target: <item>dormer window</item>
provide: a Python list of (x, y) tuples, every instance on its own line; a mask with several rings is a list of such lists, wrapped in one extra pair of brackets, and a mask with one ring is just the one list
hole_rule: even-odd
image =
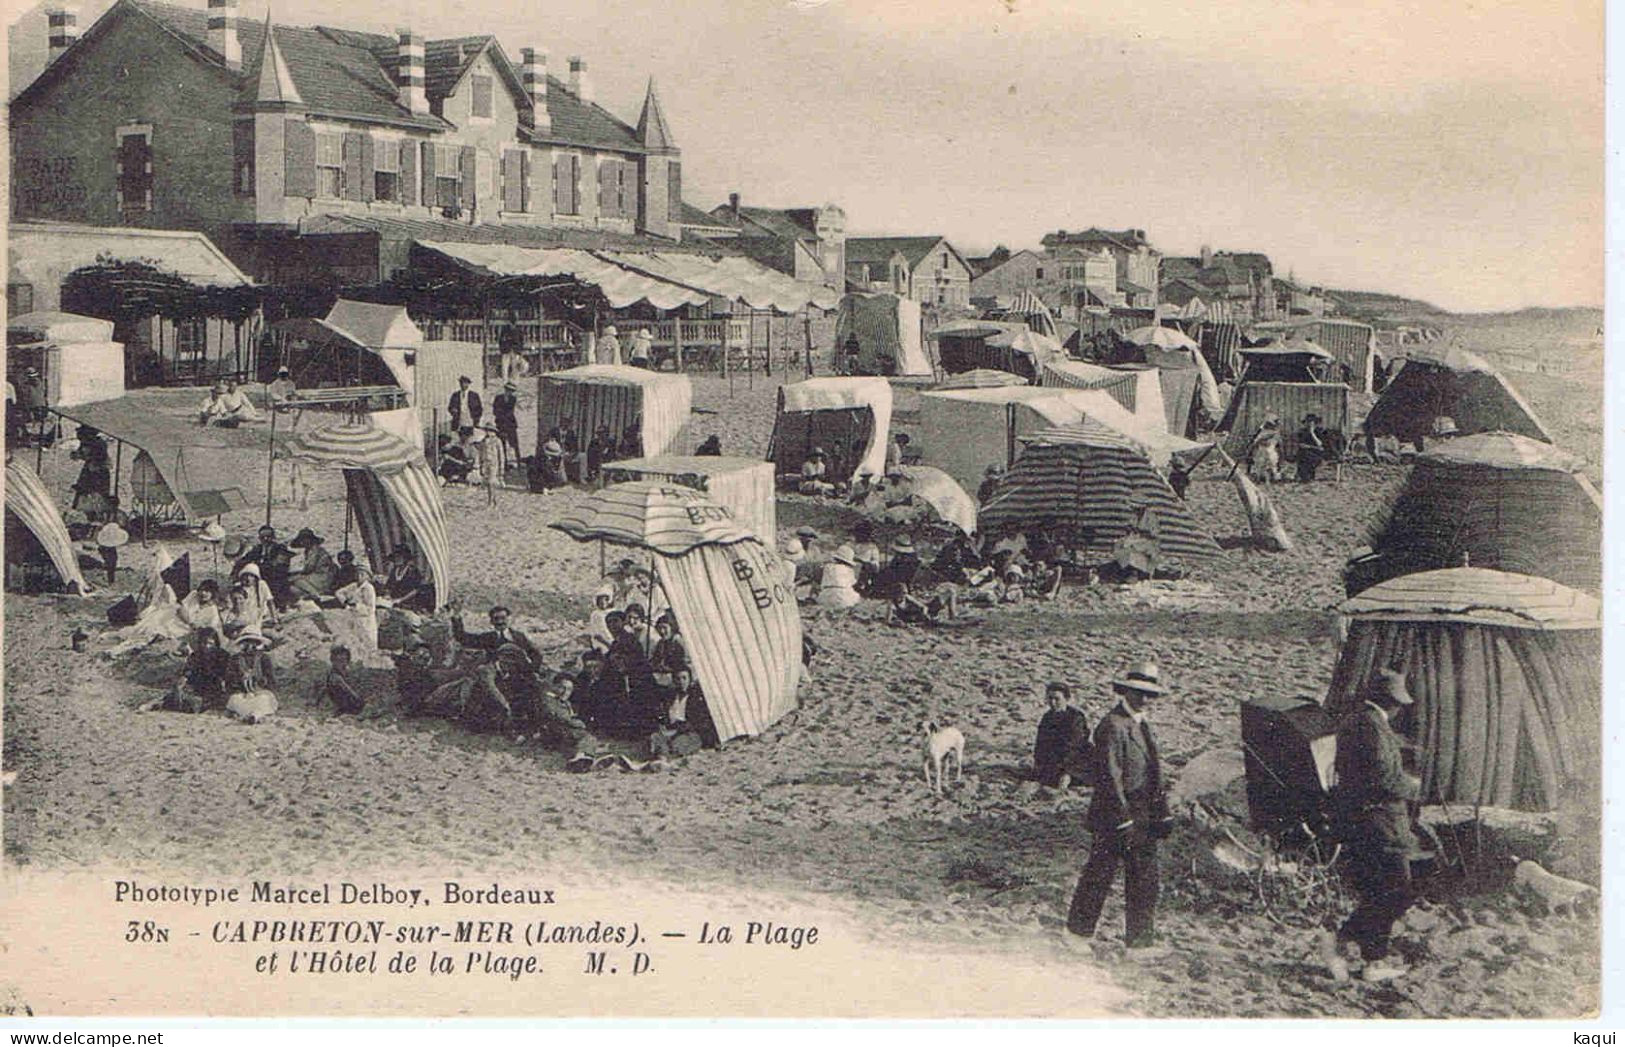
[(475, 74), (471, 78), (472, 91), (471, 110), (471, 115), (476, 118), (488, 119), (493, 117), (493, 79), (489, 75)]

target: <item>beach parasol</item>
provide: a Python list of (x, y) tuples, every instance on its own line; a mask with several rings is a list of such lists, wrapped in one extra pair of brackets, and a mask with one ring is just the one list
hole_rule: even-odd
[(936, 391), (963, 389), (995, 388), (1025, 385), (1029, 384), (1025, 378), (1009, 372), (990, 368), (978, 368), (949, 376), (935, 387)]
[(754, 538), (750, 531), (735, 520), (730, 510), (715, 503), (695, 489), (659, 481), (641, 480), (607, 486), (550, 526), (580, 541), (600, 540), (611, 544), (641, 548), (672, 557), (706, 544), (726, 545)]
[(1188, 336), (1176, 329), (1159, 325), (1147, 325), (1131, 331), (1126, 338), (1132, 344), (1138, 346), (1155, 346), (1161, 348), (1177, 348), (1198, 349), (1199, 345)]
[(866, 516), (890, 521), (917, 511), (928, 510), (938, 518), (957, 527), (968, 534), (975, 530), (977, 509), (975, 503), (956, 480), (942, 470), (934, 467), (906, 465), (898, 468), (901, 480), (885, 482), (884, 486), (872, 492), (866, 497), (863, 507)]

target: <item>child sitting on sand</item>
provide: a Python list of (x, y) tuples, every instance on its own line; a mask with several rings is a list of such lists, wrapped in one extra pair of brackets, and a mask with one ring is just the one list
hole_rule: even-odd
[(365, 707), (365, 699), (350, 678), (352, 655), (348, 647), (340, 643), (330, 649), (330, 668), (319, 687), (319, 698), (331, 702), (339, 714), (360, 714)]
[(929, 597), (923, 598), (914, 594), (912, 587), (908, 582), (901, 582), (889, 607), (886, 620), (888, 624), (934, 624), (942, 620), (944, 614), (949, 621), (957, 616), (957, 598), (952, 586), (944, 585)]

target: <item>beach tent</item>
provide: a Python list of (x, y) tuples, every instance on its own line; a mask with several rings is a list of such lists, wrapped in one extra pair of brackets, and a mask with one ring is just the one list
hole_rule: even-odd
[(611, 484), (641, 480), (655, 480), (692, 488), (704, 494), (712, 501), (730, 510), (735, 519), (765, 543), (776, 542), (775, 469), (771, 462), (741, 457), (668, 455), (603, 463), (605, 482)]
[[(4, 502), (7, 518), (8, 539), (23, 537), (14, 531), (13, 521), (22, 526), (53, 566), (65, 588), (82, 595), (90, 591), (78, 564), (76, 553), (60, 512), (37, 475), (24, 464), (16, 459), (6, 462)], [(22, 563), (26, 555), (33, 552), (27, 541), (7, 540), (6, 559), (8, 568), (14, 563)]]
[(39, 369), (48, 405), (66, 406), (118, 398), (124, 395), (124, 344), (114, 341), (112, 322), (63, 312), (32, 312), (9, 318), (7, 326), (7, 378), (13, 381), (30, 367)]
[(938, 391), (961, 389), (996, 388), (1028, 385), (1028, 381), (1020, 376), (1008, 372), (984, 368), (949, 375), (933, 388)]
[(1535, 810), (1555, 809), (1576, 790), (1588, 792), (1593, 803), (1598, 786), (1602, 731), (1600, 602), (1550, 580), (1468, 566), (1410, 574), (1378, 584), (1339, 606), (1349, 627), (1324, 705), (1339, 718), (1360, 708), (1365, 687), (1376, 672), (1387, 667), (1403, 672), (1415, 702), (1408, 734), (1418, 744), (1423, 803), (1447, 802)]
[(1242, 335), (1239, 323), (1228, 321), (1203, 323), (1200, 335), (1201, 352), (1212, 373), (1221, 378), (1232, 378), (1240, 374), (1241, 367), (1240, 349), (1242, 342)]
[[(922, 392), (919, 413), (920, 463), (942, 469), (968, 491), (977, 491), (990, 465), (1009, 466), (1017, 457), (1020, 436), (1038, 430), (1077, 422), (1088, 416), (1123, 433), (1150, 440), (1154, 434), (1104, 390), (1066, 389), (1020, 386), (1013, 387)], [(1167, 455), (1161, 454), (1161, 462), (1166, 465)]]
[(721, 740), (759, 735), (795, 707), (802, 652), (801, 620), (792, 590), (786, 581), (783, 561), (727, 510), (691, 487), (655, 481), (636, 481), (603, 488), (551, 526), (580, 541), (602, 541), (647, 551), (653, 563), (653, 572), (679, 624), (689, 657)]
[(999, 319), (1024, 323), (1028, 328), (1037, 333), (1059, 341), (1060, 337), (1053, 315), (1035, 292), (1030, 289), (1021, 289), (999, 315)]
[(1182, 331), (1174, 327), (1157, 324), (1153, 324), (1140, 327), (1130, 331), (1124, 338), (1130, 344), (1143, 347), (1150, 346), (1159, 348), (1195, 350), (1199, 348), (1198, 344)]
[[(934, 373), (921, 341), (920, 303), (896, 295), (851, 293), (842, 297), (837, 314), (834, 345), (840, 373), (851, 375), (918, 376)], [(851, 352), (849, 347), (855, 344), (856, 352)]]
[(1162, 372), (1159, 379), (1170, 431), (1179, 435), (1192, 435), (1196, 430), (1198, 408), (1209, 419), (1218, 419), (1225, 409), (1213, 373), (1201, 351), (1185, 346), (1134, 345), (1120, 339), (1108, 352), (1103, 362), (1112, 365), (1135, 363), (1148, 364)]
[(1161, 370), (1146, 364), (1130, 364), (1107, 367), (1080, 361), (1051, 361), (1045, 362), (1039, 385), (1050, 388), (1102, 389), (1129, 411), (1145, 426), (1184, 435), (1188, 414), (1175, 418), (1168, 410), (1162, 395)]
[(1046, 360), (1067, 358), (1066, 350), (1053, 338), (1033, 331), (1024, 323), (981, 320), (961, 320), (939, 326), (930, 336), (938, 342), (938, 359), (944, 373), (951, 374), (982, 368), (1006, 371), (1035, 382)]
[(1454, 422), (1458, 435), (1504, 430), (1551, 444), (1551, 436), (1516, 390), (1482, 358), (1461, 348), (1427, 346), (1413, 349), (1403, 358), (1404, 366), (1387, 386), (1365, 420), (1364, 431), (1373, 436), (1392, 435), (1407, 443), (1433, 435), (1435, 420), (1445, 416)]
[(1464, 564), (1548, 578), (1564, 585), (1600, 593), (1603, 510), (1600, 493), (1582, 473), (1579, 460), (1551, 445), (1510, 433), (1486, 433), (1452, 439), (1418, 457), (1406, 483), (1371, 539), (1371, 554), (1351, 561), (1344, 577), (1350, 595), (1398, 575)]
[(1289, 320), (1271, 321), (1258, 324), (1252, 329), (1255, 337), (1283, 336), (1289, 344), (1296, 340), (1308, 341), (1329, 353), (1334, 360), (1333, 378), (1349, 385), (1357, 392), (1373, 391), (1374, 363), (1378, 355), (1375, 328), (1351, 319), (1300, 317)]
[(767, 456), (779, 474), (798, 473), (813, 447), (823, 447), (833, 464), (840, 462), (843, 475), (831, 477), (844, 482), (864, 473), (876, 477), (883, 476), (892, 412), (893, 390), (883, 377), (831, 377), (809, 379), (780, 387), (777, 414)]
[(1343, 384), (1257, 381), (1243, 383), (1233, 395), (1230, 406), (1217, 428), (1228, 435), (1224, 444), (1227, 453), (1238, 458), (1244, 454), (1253, 436), (1266, 418), (1274, 416), (1280, 423), (1282, 454), (1286, 460), (1296, 460), (1298, 429), (1307, 413), (1318, 414), (1322, 427), (1338, 430), (1350, 436), (1350, 389)]
[(141, 515), (157, 518), (182, 518), (195, 526), (248, 505), (239, 471), (219, 452), (231, 446), (223, 435), (201, 428), (185, 420), (154, 412), (149, 406), (122, 399), (54, 408), (54, 412), (69, 420), (92, 428), (136, 452), (130, 469), (123, 471), (121, 486), (130, 493), (120, 501)]
[(1244, 347), (1239, 350), (1243, 363), (1240, 382), (1319, 382), (1325, 379), (1335, 359), (1332, 354), (1319, 346), (1307, 341), (1293, 340), (1252, 347)]
[(1130, 534), (1143, 509), (1152, 508), (1160, 553), (1172, 560), (1199, 561), (1218, 555), (1219, 547), (1168, 485), (1139, 444), (1115, 430), (1090, 418), (1073, 424), (1035, 432), (1024, 438), (1025, 448), (979, 515), (979, 527), (985, 535), (1020, 534), (1033, 529), (1064, 528), (1080, 546), (1097, 552), (1108, 551), (1117, 540)]
[(626, 365), (592, 364), (538, 376), (537, 455), (548, 434), (566, 418), (570, 418), (584, 448), (600, 426), (606, 426), (618, 442), (628, 426), (638, 425), (642, 456), (658, 456), (685, 445), (692, 398), (691, 383), (686, 375), (656, 372)]
[(365, 422), (348, 422), (294, 433), (280, 447), (288, 457), (319, 466), (342, 469), (351, 510), (374, 571), (381, 570), (392, 550), (409, 540), (422, 575), (434, 584), (436, 611), (445, 604), (450, 594), (450, 545), (439, 485), (420, 450), (401, 438)]

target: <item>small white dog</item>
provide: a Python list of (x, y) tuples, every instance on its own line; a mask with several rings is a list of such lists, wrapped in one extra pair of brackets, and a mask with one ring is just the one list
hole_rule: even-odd
[(953, 760), (956, 777), (955, 782), (962, 780), (963, 755), (965, 743), (964, 735), (958, 728), (951, 726), (939, 726), (933, 721), (927, 721), (922, 725), (923, 739), (923, 761), (926, 781), (939, 796), (943, 792), (944, 770), (950, 756)]
[(1508, 860), (1516, 862), (1513, 884), (1542, 904), (1545, 914), (1564, 913), (1572, 917), (1580, 907), (1589, 907), (1599, 899), (1598, 888), (1553, 874), (1534, 861), (1520, 860), (1512, 855)]

